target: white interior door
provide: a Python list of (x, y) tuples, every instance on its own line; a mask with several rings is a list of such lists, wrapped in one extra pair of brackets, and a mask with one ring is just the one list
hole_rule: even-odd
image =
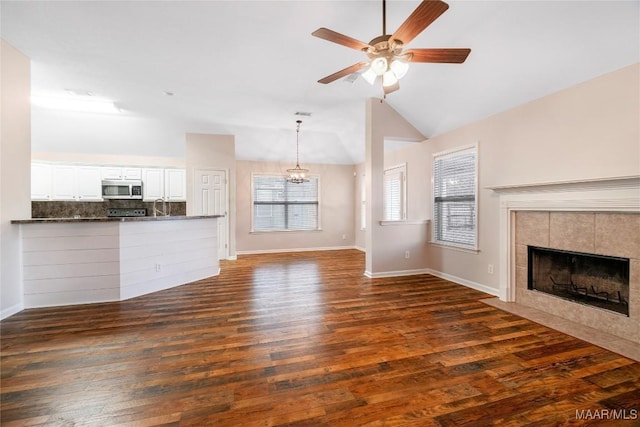
[(227, 259), (229, 255), (228, 240), (228, 219), (227, 174), (225, 170), (195, 169), (194, 189), (195, 215), (223, 215), (224, 217), (218, 219), (218, 254), (220, 259)]

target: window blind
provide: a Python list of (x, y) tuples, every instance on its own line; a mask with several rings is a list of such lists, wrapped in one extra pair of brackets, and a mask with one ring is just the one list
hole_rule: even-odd
[(406, 167), (402, 166), (385, 170), (384, 175), (384, 220), (392, 221), (405, 219), (405, 175)]
[(253, 230), (258, 231), (291, 230), (315, 230), (319, 228), (319, 222), (318, 177), (311, 177), (308, 182), (297, 184), (287, 182), (284, 177), (273, 175), (253, 175)]
[(476, 187), (477, 175), (476, 164), (477, 148), (471, 148), (441, 155), (434, 155), (433, 173), (434, 177), (434, 241), (438, 243), (467, 247), (475, 249), (477, 242)]

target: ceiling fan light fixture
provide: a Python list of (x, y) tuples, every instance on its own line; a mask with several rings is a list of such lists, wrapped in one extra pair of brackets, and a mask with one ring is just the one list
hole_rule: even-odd
[(374, 84), (378, 76), (370, 67), (360, 75), (371, 85)]
[(379, 57), (372, 60), (370, 69), (377, 75), (379, 76), (384, 74), (388, 69), (388, 64), (386, 58), (382, 57)]
[(390, 71), (385, 72), (383, 76), (383, 80), (382, 83), (384, 87), (387, 87), (395, 85), (398, 81), (398, 79), (392, 70), (388, 70)]
[(390, 65), (390, 69), (398, 80), (403, 78), (406, 74), (409, 68), (409, 63), (401, 59), (397, 58), (392, 61)]

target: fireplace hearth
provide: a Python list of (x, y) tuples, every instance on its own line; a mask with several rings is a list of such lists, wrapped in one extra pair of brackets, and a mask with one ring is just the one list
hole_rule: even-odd
[(596, 307), (629, 316), (629, 274), (630, 260), (626, 258), (607, 256), (553, 249), (533, 246), (528, 246), (527, 288), (578, 303)]

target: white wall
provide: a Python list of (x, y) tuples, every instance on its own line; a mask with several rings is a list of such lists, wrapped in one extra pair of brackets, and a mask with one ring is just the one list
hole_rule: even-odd
[(23, 300), (19, 227), (9, 223), (13, 219), (26, 219), (31, 217), (30, 188), (30, 158), (31, 154), (30, 137), (30, 60), (25, 56), (3, 40), (1, 40), (0, 53), (1, 60), (0, 77), (1, 126), (0, 141), (0, 319), (22, 310)]
[(166, 167), (185, 168), (185, 157), (138, 156), (121, 154), (116, 155), (92, 153), (58, 152), (48, 152), (32, 151), (31, 156), (32, 160), (37, 161), (67, 163), (76, 163), (102, 165), (125, 166), (158, 167)]
[(138, 156), (185, 157), (184, 128), (174, 125), (171, 121), (160, 118), (141, 117), (135, 113), (126, 112), (109, 114), (100, 114), (59, 110), (34, 107), (32, 111), (34, 126), (32, 138), (32, 150), (42, 152), (57, 152), (120, 155), (124, 153)]
[[(488, 274), (488, 265), (499, 266), (499, 198), (487, 187), (507, 185), (541, 183), (632, 176), (640, 176), (640, 65), (636, 64), (567, 89), (428, 140), (423, 146), (423, 156), (426, 173), (431, 176), (432, 153), (479, 142), (479, 253), (473, 253), (430, 245), (425, 259), (429, 269), (449, 275), (456, 280), (497, 292), (499, 287), (498, 274)], [(425, 191), (427, 208), (432, 210), (431, 191)]]
[(237, 248), (239, 252), (262, 252), (294, 250), (298, 249), (347, 248), (355, 247), (354, 193), (355, 167), (351, 165), (335, 165), (303, 164), (303, 167), (310, 169), (310, 174), (320, 176), (321, 231), (251, 232), (252, 199), (251, 190), (252, 173), (279, 174), (284, 175), (287, 168), (293, 167), (291, 163), (283, 163), (244, 161), (237, 161), (237, 168)]

